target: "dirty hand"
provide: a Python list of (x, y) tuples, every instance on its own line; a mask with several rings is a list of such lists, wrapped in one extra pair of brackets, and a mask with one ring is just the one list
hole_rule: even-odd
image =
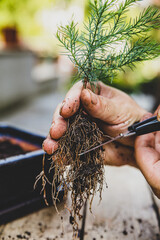
[[(138, 166), (141, 171), (157, 197), (160, 198), (160, 131), (157, 131), (157, 132), (144, 135), (137, 137), (135, 143), (135, 155), (137, 163)], [(160, 122), (160, 105), (157, 111), (157, 117)], [(152, 116), (152, 114), (147, 114), (141, 119), (144, 120)]]
[[(87, 89), (84, 89), (82, 82), (78, 82), (70, 89), (65, 98), (62, 104), (58, 105), (53, 117), (53, 121), (50, 130), (50, 134), (44, 142), (43, 147), (45, 151), (49, 154), (51, 154), (58, 148), (58, 144), (57, 140), (64, 134), (67, 128), (67, 123), (66, 119), (70, 117), (76, 113), (80, 106), (80, 100), (82, 105), (87, 113), (90, 114), (97, 123), (100, 128), (104, 133), (113, 137), (117, 135), (126, 131), (128, 127), (135, 122), (140, 120), (146, 111), (137, 105), (133, 99), (123, 92), (112, 87), (107, 86), (101, 82), (98, 82), (97, 87), (95, 93), (91, 91), (89, 85)], [(126, 164), (134, 165), (135, 161), (133, 155), (134, 138), (130, 137), (132, 138), (123, 139), (116, 143), (112, 143), (104, 146), (105, 152), (105, 164), (116, 165), (118, 166)]]

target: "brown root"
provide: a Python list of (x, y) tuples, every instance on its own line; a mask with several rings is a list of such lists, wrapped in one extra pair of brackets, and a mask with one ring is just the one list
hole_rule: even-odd
[[(101, 195), (103, 186), (104, 174), (103, 159), (103, 155), (101, 149), (97, 149), (84, 155), (79, 156), (80, 153), (95, 146), (102, 143), (102, 139), (103, 135), (97, 126), (97, 124), (85, 113), (81, 109), (79, 112), (68, 120), (68, 127), (67, 131), (64, 136), (63, 135), (59, 141), (59, 146), (58, 150), (54, 153), (51, 159), (51, 164), (50, 171), (54, 168), (54, 174), (52, 184), (52, 199), (55, 206), (58, 198), (58, 190), (56, 193), (56, 189), (59, 189), (59, 192), (63, 187), (65, 198), (68, 192), (72, 193), (71, 194), (71, 198), (72, 204), (69, 210), (72, 218), (73, 230), (74, 236), (78, 229), (77, 221), (82, 218), (81, 212), (86, 200), (89, 200), (90, 206), (90, 212), (91, 210), (91, 205), (95, 194), (98, 190), (101, 200)], [(55, 182), (58, 182), (59, 184), (58, 188), (56, 188)], [(46, 193), (44, 189), (45, 198), (46, 197)]]

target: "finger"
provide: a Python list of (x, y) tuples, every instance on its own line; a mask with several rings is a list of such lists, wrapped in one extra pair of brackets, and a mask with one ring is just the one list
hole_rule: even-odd
[(58, 142), (57, 142), (54, 140), (49, 137), (51, 136), (49, 136), (44, 140), (43, 145), (43, 149), (47, 154), (51, 155), (55, 152), (53, 151), (56, 151), (58, 147)]
[(155, 135), (152, 133), (137, 137), (135, 144), (135, 148), (136, 160), (139, 167), (145, 177), (148, 182), (152, 187), (157, 189), (160, 188), (160, 183), (159, 185), (160, 179), (160, 173), (159, 175), (160, 169), (160, 155), (155, 149)]
[(158, 131), (157, 133), (156, 131), (155, 138), (155, 149), (160, 155), (160, 131)]
[[(87, 112), (93, 117), (97, 119), (98, 119), (98, 124), (103, 132), (112, 137), (114, 137), (123, 132), (127, 131), (129, 125), (133, 124), (136, 120), (137, 119), (131, 118), (128, 112), (128, 116), (126, 119), (126, 111), (120, 114), (120, 110), (117, 104), (110, 99), (102, 96), (98, 96), (89, 90), (83, 90), (81, 96), (81, 100)], [(134, 145), (134, 137), (132, 137), (128, 139), (122, 139), (119, 141), (125, 144), (125, 145), (132, 146)]]
[(52, 124), (50, 130), (50, 137), (53, 139), (58, 139), (66, 132), (67, 128), (67, 123), (65, 119), (61, 116), (60, 116), (59, 112), (61, 104), (59, 104), (56, 109), (55, 114), (54, 112)]
[(119, 166), (128, 165), (132, 166), (137, 167), (137, 165), (134, 156), (133, 151), (134, 153), (134, 149), (130, 147), (126, 147), (123, 145), (117, 142), (115, 143), (111, 143), (103, 147), (105, 151), (104, 152), (104, 164), (109, 165)]
[(93, 92), (87, 89), (84, 89), (81, 94), (81, 100), (83, 105), (86, 110), (92, 117), (97, 118), (108, 123), (109, 124), (113, 124), (119, 116), (118, 117), (119, 110), (118, 106), (110, 99), (105, 97), (94, 94)]
[(79, 108), (80, 104), (80, 97), (83, 86), (83, 84), (81, 80), (80, 82), (79, 82), (74, 85), (73, 86), (68, 92), (64, 100), (60, 109), (60, 115), (64, 118), (68, 118), (75, 114)]
[(136, 138), (136, 142), (135, 145), (136, 149), (140, 149), (147, 148), (149, 147), (154, 149), (155, 145), (155, 138), (154, 133), (151, 133), (147, 134), (140, 136)]
[[(53, 116), (52, 124), (50, 130), (50, 134), (51, 138), (55, 139), (59, 139), (65, 133), (67, 129), (67, 123), (64, 118), (65, 117), (69, 117), (77, 111), (79, 107), (80, 97), (81, 91), (83, 87), (82, 81), (74, 85), (67, 94), (65, 99), (61, 105), (60, 103), (57, 107), (55, 112)], [(100, 88), (97, 83), (97, 85), (95, 86), (95, 90), (98, 94), (98, 91)], [(88, 84), (87, 87), (90, 88), (92, 87)], [(66, 112), (68, 112), (68, 115), (66, 115)], [(61, 115), (60, 116), (60, 111), (61, 113)], [(61, 116), (62, 115), (63, 115), (63, 117)]]
[[(125, 122), (120, 124), (114, 125), (110, 125), (103, 122), (99, 123), (98, 124), (98, 125), (102, 131), (103, 132), (110, 136), (111, 137), (115, 137), (121, 134), (122, 133), (127, 132), (128, 130), (128, 126), (132, 124), (130, 123), (132, 122), (126, 121)], [(130, 146), (134, 146), (135, 138), (135, 136), (131, 136), (126, 138), (121, 138), (117, 141), (120, 142), (125, 145)]]
[[(152, 133), (144, 135), (143, 135), (139, 137), (136, 138), (135, 146), (136, 150), (142, 149), (148, 147), (154, 148), (155, 147), (155, 143), (154, 134)], [(151, 113), (146, 113), (146, 115), (145, 113), (141, 119), (141, 121), (147, 120), (149, 118), (153, 116)]]
[[(148, 166), (150, 166), (150, 164), (153, 164), (153, 158), (149, 159), (149, 164), (147, 160), (145, 160), (144, 159), (149, 156), (154, 152), (155, 144), (155, 137), (154, 133), (150, 133), (150, 134), (143, 135), (136, 138), (135, 145), (136, 159), (139, 166), (146, 172), (148, 170)], [(152, 115), (151, 113), (147, 113), (142, 117), (141, 121), (143, 121), (151, 117)], [(147, 161), (146, 163), (144, 162)], [(147, 154), (149, 153), (149, 155)]]
[[(60, 115), (65, 118), (68, 118), (75, 114), (79, 108), (80, 104), (80, 97), (83, 87), (83, 83), (84, 82), (80, 81), (73, 85), (73, 86), (68, 92), (62, 104), (60, 111)], [(90, 89), (95, 90), (93, 91), (97, 94), (99, 94), (100, 90), (100, 86), (98, 82), (97, 84), (91, 86), (90, 83), (87, 83), (87, 88)]]

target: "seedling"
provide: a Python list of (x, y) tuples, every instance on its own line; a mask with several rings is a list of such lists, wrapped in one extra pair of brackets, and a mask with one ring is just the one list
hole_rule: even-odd
[[(97, 82), (100, 81), (107, 83), (113, 79), (119, 71), (125, 71), (125, 67), (134, 68), (137, 63), (145, 60), (149, 60), (159, 56), (160, 50), (160, 45), (149, 38), (148, 33), (153, 29), (159, 29), (160, 15), (157, 9), (149, 7), (140, 13), (137, 18), (128, 20), (126, 14), (130, 7), (138, 1), (132, 0), (126, 0), (120, 5), (117, 0), (106, 1), (98, 0), (90, 1), (90, 10), (88, 20), (84, 23), (82, 32), (78, 30), (78, 25), (73, 21), (69, 24), (65, 26), (60, 26), (57, 32), (57, 37), (66, 50), (68, 56), (74, 64), (77, 69), (76, 80), (82, 80), (85, 89), (89, 83), (93, 92), (98, 86)], [(78, 156), (81, 152), (102, 143), (103, 134), (91, 117), (84, 113), (82, 106), (79, 111), (72, 117), (68, 121), (68, 128), (66, 133), (59, 141), (59, 148), (53, 155), (51, 159), (51, 169), (54, 168), (54, 174), (52, 182), (49, 183), (54, 187), (56, 181), (60, 182), (59, 189), (63, 188), (66, 196), (69, 191), (71, 194), (71, 206), (68, 207), (71, 214), (73, 229), (73, 235), (75, 238), (78, 228), (78, 219), (81, 219), (81, 210), (87, 199), (90, 203), (90, 210), (95, 193), (98, 191), (101, 199), (104, 177), (103, 152), (101, 148), (82, 156)], [(54, 192), (52, 194), (53, 202), (56, 207), (58, 193)], [(43, 173), (43, 181), (44, 193), (47, 180)], [(115, 50), (121, 46), (118, 52)]]

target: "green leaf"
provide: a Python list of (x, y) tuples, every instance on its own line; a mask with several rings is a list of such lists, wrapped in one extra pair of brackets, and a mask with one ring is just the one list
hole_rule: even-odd
[[(116, 0), (107, 1), (97, 0), (90, 0), (90, 11), (88, 19), (84, 24), (84, 28), (80, 33), (77, 26), (72, 19), (71, 23), (65, 26), (60, 26), (57, 32), (57, 37), (62, 45), (63, 45), (68, 52), (68, 56), (77, 68), (78, 74), (78, 79), (82, 79), (85, 85), (86, 80), (92, 84), (99, 80), (106, 82), (114, 78), (118, 71), (124, 71), (124, 67), (127, 66), (133, 69), (138, 62), (149, 60), (154, 58), (160, 55), (160, 45), (147, 37), (145, 35), (153, 29), (160, 29), (160, 15), (158, 10), (152, 7), (149, 7), (141, 12), (137, 18), (127, 21), (126, 17), (126, 13), (133, 4), (137, 2), (136, 0), (126, 0), (117, 7), (118, 1)], [(116, 51), (121, 45), (121, 49), (117, 53)]]

